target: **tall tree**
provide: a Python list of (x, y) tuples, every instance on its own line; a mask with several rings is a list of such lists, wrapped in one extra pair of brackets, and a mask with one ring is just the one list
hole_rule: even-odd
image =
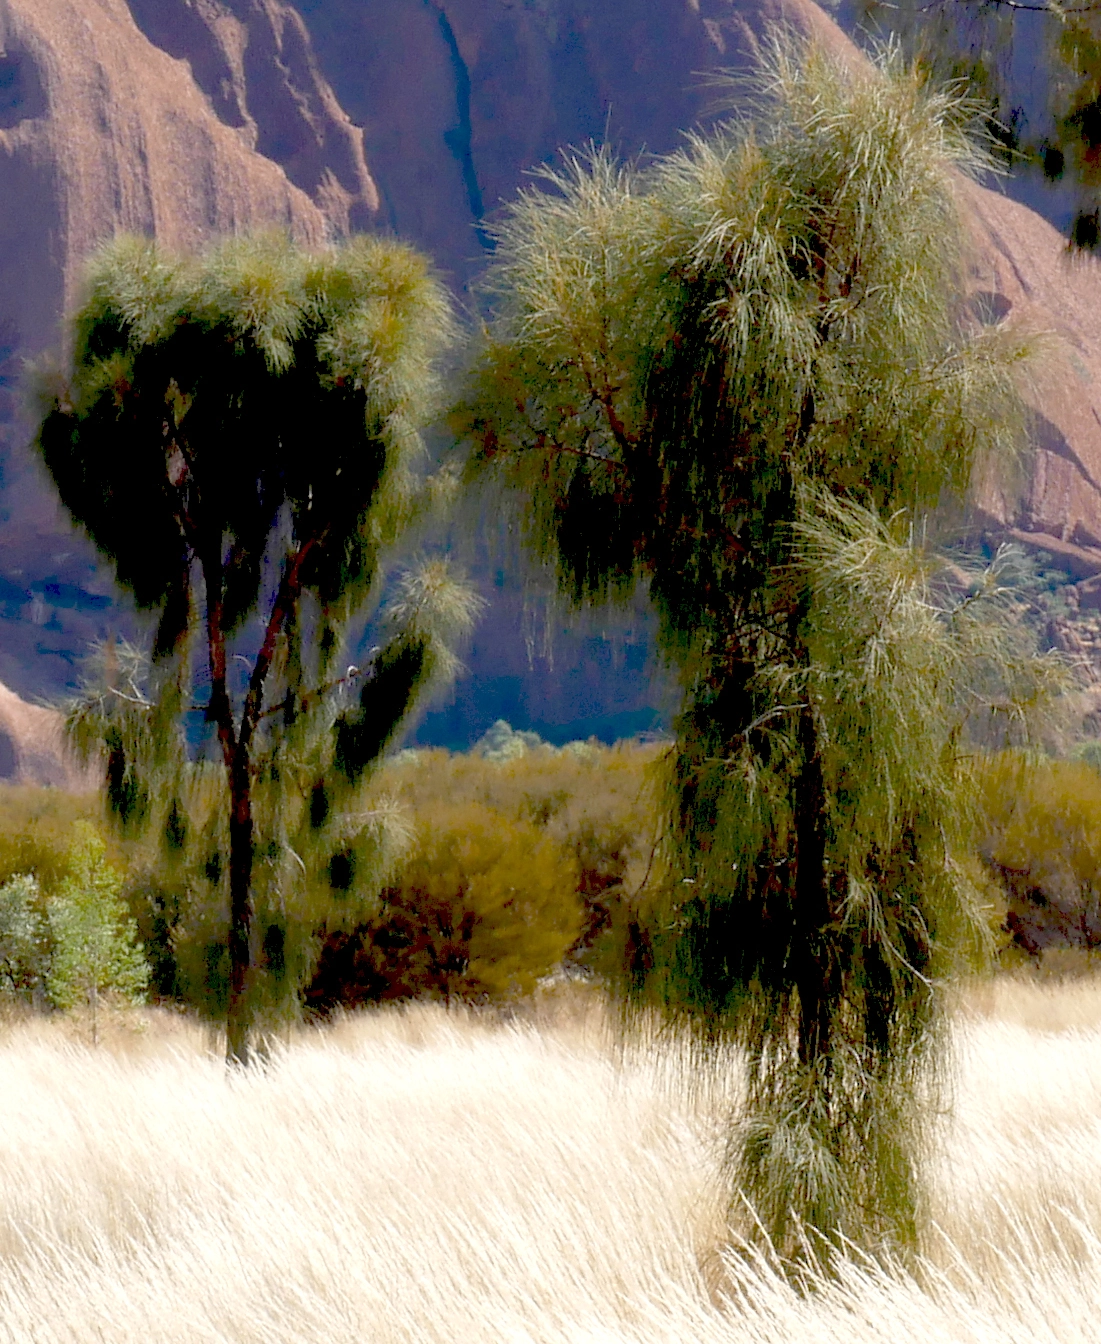
[(496, 469), (523, 501), (529, 538), (576, 601), (598, 601), (646, 584), (659, 613), (661, 645), (681, 672), (686, 703), (675, 727), (663, 869), (633, 923), (626, 949), (632, 993), (691, 1026), (706, 1058), (736, 1044), (746, 1062), (747, 1112), (730, 1140), (735, 1181), (778, 1251), (798, 1252), (801, 1223), (871, 1245), (908, 1243), (915, 1237), (922, 1087), (936, 1074), (936, 975), (982, 925), (961, 853), (970, 810), (964, 725), (992, 695), (1015, 714), (1037, 671), (1002, 644), (996, 574), (955, 603), (940, 589), (921, 518), (944, 498), (961, 496), (978, 461), (1009, 453), (1021, 425), (1013, 369), (1027, 351), (1009, 329), (971, 326), (958, 305), (963, 241), (953, 193), (957, 174), (982, 172), (987, 162), (968, 131), (978, 109), (956, 95), (929, 88), (892, 53), (862, 68), (778, 39), (755, 87), (756, 121), (733, 123), (638, 172), (602, 152), (573, 157), (513, 203), (502, 221), (489, 287), (497, 306), (471, 392), (456, 421), (483, 466)]
[[(436, 562), (407, 578), (369, 665), (344, 671), (339, 662), (350, 625), (377, 594), (383, 553), (413, 518), (420, 427), (435, 402), (435, 362), (453, 334), (448, 299), (420, 256), (401, 244), (365, 237), (314, 255), (275, 236), (224, 242), (198, 257), (173, 256), (142, 240), (124, 239), (108, 247), (89, 267), (86, 298), (71, 324), (71, 367), (48, 397), (38, 441), (65, 506), (107, 557), (139, 606), (158, 613), (149, 678), (108, 652), (105, 680), (73, 710), (73, 731), (86, 745), (104, 747), (109, 798), (123, 824), (158, 828), (169, 850), (203, 849), (203, 871), (216, 892), (228, 891), (227, 1055), (246, 1062), (255, 961), (254, 890), (259, 855), (265, 881), (285, 908), (295, 881), (327, 847), (328, 885), (345, 892), (378, 862), (385, 837), (360, 796), (370, 766), (401, 724), (426, 679), (448, 665), (448, 639), (472, 617), (474, 599)], [(222, 770), (192, 760), (186, 733), (195, 688)], [(282, 962), (280, 925), (273, 919), (263, 937), (268, 963)]]

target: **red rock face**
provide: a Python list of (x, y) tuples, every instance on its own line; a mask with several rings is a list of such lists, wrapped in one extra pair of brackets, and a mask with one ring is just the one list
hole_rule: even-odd
[[(167, 0), (135, 0), (132, 13), (125, 0), (0, 0), (0, 198), (5, 202), (0, 235), (0, 313), (26, 349), (37, 350), (56, 339), (58, 318), (72, 298), (80, 266), (91, 248), (121, 229), (154, 235), (171, 247), (192, 247), (211, 235), (276, 225), (306, 242), (321, 241), (329, 231), (368, 224), (378, 200), (363, 159), (361, 139), (310, 61), (308, 39), (298, 15), (279, 3), (239, 7), (259, 11), (247, 23), (223, 5)], [(163, 46), (153, 45), (134, 20), (152, 15)]]
[(351, 117), (365, 128), (368, 160), (383, 197), (383, 215), (397, 232), (421, 244), (460, 285), (478, 271), (484, 255), (483, 223), (525, 180), (525, 170), (553, 158), (560, 147), (607, 139), (626, 155), (666, 152), (721, 98), (706, 81), (717, 69), (742, 63), (764, 21), (782, 19), (844, 45), (846, 38), (810, 0), (371, 0), (299, 0), (320, 64)]
[(64, 741), (62, 715), (58, 712), (26, 702), (0, 682), (0, 781), (23, 784), (55, 786), (76, 792), (90, 791), (97, 786), (98, 772), (82, 765), (74, 757)]
[[(87, 252), (120, 228), (154, 234), (170, 246), (192, 246), (213, 234), (278, 225), (308, 243), (352, 228), (387, 227), (427, 249), (460, 290), (483, 264), (494, 210), (563, 145), (608, 139), (625, 156), (670, 150), (686, 128), (719, 110), (724, 97), (707, 81), (723, 68), (742, 69), (766, 23), (780, 18), (861, 60), (838, 26), (809, 0), (370, 0), (26, 0), (0, 0), (0, 421), (9, 420), (0, 501), (0, 676), (25, 691), (71, 679), (74, 658), (88, 637), (103, 632), (109, 587), (89, 550), (67, 531), (48, 490), (11, 431), (18, 360), (55, 342)], [(1036, 369), (1030, 397), (1038, 413), (1035, 449), (1020, 469), (994, 462), (975, 490), (976, 525), (1051, 551), (1083, 586), (1083, 605), (1100, 605), (1101, 533), (1101, 270), (1095, 262), (1069, 262), (1060, 236), (1039, 217), (998, 193), (961, 187), (975, 242), (967, 299), (981, 321), (1019, 318), (1057, 338)], [(530, 683), (521, 636), (502, 634), (498, 673)]]
[(362, 130), (354, 126), (319, 70), (306, 26), (298, 12), (282, 0), (198, 0), (129, 0), (129, 7), (140, 29), (157, 47), (186, 63), (219, 120), (237, 130), (245, 146), (283, 167), (289, 179), (314, 201), (338, 234), (372, 227), (380, 200), (365, 161)]
[(961, 192), (977, 248), (970, 267), (973, 309), (988, 321), (1014, 320), (1041, 337), (1041, 352), (1029, 377), (1028, 398), (1035, 410), (1034, 447), (1020, 474), (1009, 466), (986, 473), (977, 490), (976, 507), (995, 527), (1008, 524), (1013, 540), (1050, 550), (1075, 579), (1082, 580), (1101, 572), (1101, 264), (1089, 257), (1069, 254), (1058, 232), (1034, 213), (999, 194), (966, 183)]

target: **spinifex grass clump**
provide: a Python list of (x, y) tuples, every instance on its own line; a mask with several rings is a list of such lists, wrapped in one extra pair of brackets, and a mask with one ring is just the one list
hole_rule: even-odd
[[(71, 365), (61, 385), (49, 390), (40, 436), (42, 454), (68, 510), (113, 564), (119, 579), (158, 620), (151, 663), (108, 648), (101, 678), (74, 708), (70, 723), (80, 744), (103, 752), (109, 801), (125, 827), (161, 837), (163, 854), (217, 913), (207, 972), (211, 993), (223, 999), (229, 1058), (244, 1061), (262, 978), (277, 995), (307, 972), (289, 934), (317, 921), (317, 905), (370, 895), (383, 878), (394, 835), (364, 792), (374, 764), (431, 677), (449, 670), (449, 641), (471, 621), (476, 602), (438, 560), (405, 577), (368, 662), (349, 667), (349, 637), (378, 599), (386, 552), (414, 518), (421, 428), (436, 404), (436, 362), (454, 331), (445, 291), (412, 248), (366, 237), (312, 255), (275, 237), (229, 240), (196, 257), (171, 255), (142, 240), (120, 239), (91, 263), (84, 303), (73, 319)], [(183, 730), (185, 722), (208, 724), (209, 759), (194, 760)]]
[(723, 126), (642, 172), (618, 165), (604, 151), (574, 158), (519, 198), (505, 216), (489, 284), (498, 306), (461, 424), (481, 463), (495, 467), (525, 503), (529, 537), (576, 601), (597, 601), (646, 583), (659, 613), (661, 642), (684, 684), (660, 861), (625, 945), (630, 994), (692, 1027), (706, 1060), (733, 1042), (744, 1057), (749, 1103), (729, 1145), (734, 1207), (747, 1198), (760, 1232), (784, 1255), (800, 1254), (803, 1226), (871, 1248), (914, 1242), (922, 1125), (938, 1059), (937, 979), (982, 931), (977, 896), (963, 862), (972, 792), (964, 740), (968, 721), (994, 703), (1016, 719), (1044, 678), (1015, 648), (994, 572), (955, 603), (939, 591), (923, 518), (945, 498), (962, 495), (978, 462), (1007, 467), (1024, 420), (1013, 376), (1028, 347), (1007, 328), (972, 325), (961, 310), (964, 240), (955, 200), (960, 175), (982, 172), (987, 159), (968, 131), (977, 109), (955, 93), (931, 89), (893, 56), (860, 66), (778, 40), (752, 91), (758, 116)]

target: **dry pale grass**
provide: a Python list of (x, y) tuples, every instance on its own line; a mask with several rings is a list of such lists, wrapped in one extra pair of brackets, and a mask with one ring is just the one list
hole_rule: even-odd
[(1064, 1344), (1101, 1339), (1101, 1028), (1069, 997), (1066, 1029), (1053, 1030), (1059, 989), (1048, 987), (1043, 1031), (1027, 1023), (1020, 988), (975, 995), (958, 1028), (958, 1099), (935, 1175), (934, 1215), (941, 1230), (917, 1279), (854, 1265), (821, 1291), (801, 1299), (762, 1263), (729, 1262), (722, 1301), (702, 1272), (717, 1229), (714, 1098), (675, 1085), (680, 1059), (653, 1046), (617, 1053), (600, 1012), (568, 999), (510, 1024), (427, 1006), (377, 1012), (274, 1046), (267, 1067), (229, 1077), (200, 1030), (181, 1018), (146, 1017), (144, 1031), (116, 1021), (105, 1048), (89, 1050), (76, 1028), (16, 1020), (0, 1027), (0, 1340), (176, 1344), (364, 1344), (466, 1344), (833, 1344)]

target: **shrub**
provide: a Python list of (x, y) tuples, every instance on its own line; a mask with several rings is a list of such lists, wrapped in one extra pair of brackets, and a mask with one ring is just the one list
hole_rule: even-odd
[(142, 1002), (148, 979), (148, 968), (136, 939), (136, 922), (129, 916), (121, 895), (123, 882), (122, 874), (107, 862), (105, 844), (87, 827), (70, 852), (69, 871), (47, 906), (53, 948), (47, 984), (50, 997), (57, 1007), (67, 1010), (85, 1001), (90, 1011), (93, 1044), (97, 1040), (99, 997), (109, 991), (133, 1003)]
[(33, 1003), (40, 989), (47, 962), (44, 922), (41, 909), (41, 892), (34, 874), (24, 873), (11, 877), (0, 888), (0, 997), (20, 999)]
[(559, 965), (583, 928), (584, 914), (578, 894), (578, 865), (560, 843), (531, 821), (508, 820), (481, 802), (426, 807), (417, 817), (417, 839), (396, 883), (384, 892), (376, 916), (348, 933), (333, 933), (327, 940), (306, 1002), (320, 1012), (337, 1005), (413, 997), (498, 1003), (531, 992), (538, 980)]
[(977, 847), (1003, 891), (1002, 924), (1006, 946), (1036, 958), (1047, 949), (1066, 946), (1093, 950), (1101, 945), (1101, 774), (1084, 760), (1033, 759), (1007, 751), (991, 758), (982, 774), (988, 829)]
[(100, 800), (92, 794), (74, 795), (58, 789), (6, 783), (0, 783), (0, 884), (18, 875), (32, 874), (36, 877), (42, 891), (48, 893), (62, 880), (67, 870), (75, 825), (93, 821), (100, 811)]
[[(417, 815), (455, 800), (480, 803), (508, 822), (532, 822), (573, 856), (578, 868), (578, 892), (584, 912), (581, 930), (566, 958), (574, 965), (601, 966), (605, 952), (605, 934), (629, 918), (623, 903), (642, 887), (649, 869), (657, 827), (657, 807), (650, 780), (664, 750), (660, 744), (621, 743), (609, 748), (596, 744), (570, 744), (562, 749), (526, 742), (529, 734), (513, 734), (511, 750), (503, 751), (486, 740), (487, 751), (455, 754), (440, 750), (403, 753), (388, 767), (384, 784)], [(495, 741), (504, 737), (500, 724), (494, 726)], [(515, 750), (515, 739), (525, 739), (524, 750)]]

